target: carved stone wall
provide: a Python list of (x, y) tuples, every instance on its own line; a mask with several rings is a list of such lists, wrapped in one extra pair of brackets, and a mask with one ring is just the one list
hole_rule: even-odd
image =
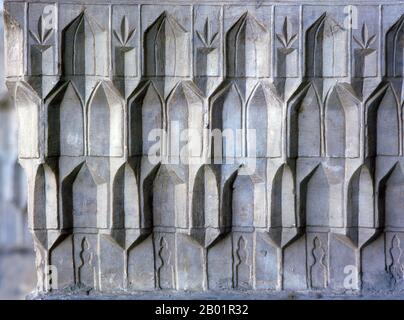
[[(267, 1), (168, 1), (161, 3), (150, 1), (17, 1), (5, 3), (7, 82), (17, 110), (19, 131), (19, 158), (28, 178), (28, 201), (29, 223), (35, 240), (39, 291), (50, 291), (48, 264), (57, 269), (57, 287), (110, 292), (125, 292), (169, 290), (213, 291), (228, 290), (285, 290), (337, 292), (400, 292), (404, 287), (404, 268), (402, 255), (404, 235), (403, 83), (404, 4), (400, 1), (289, 1), (272, 3)], [(153, 163), (147, 153), (157, 144), (149, 139), (154, 129), (161, 129), (171, 134), (188, 128), (196, 132), (185, 153), (185, 159), (199, 161), (187, 163), (172, 161), (179, 157), (168, 138), (159, 139), (161, 162)], [(219, 149), (208, 134), (216, 130), (225, 130), (241, 137), (234, 146), (223, 137), (221, 164), (213, 162), (212, 150)]]

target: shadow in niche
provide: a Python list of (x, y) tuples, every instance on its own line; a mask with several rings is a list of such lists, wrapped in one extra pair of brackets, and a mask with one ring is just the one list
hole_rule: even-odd
[(300, 195), (301, 199), (300, 204), (300, 221), (304, 222), (304, 227), (319, 227), (328, 228), (329, 220), (329, 207), (328, 203), (329, 195), (329, 183), (324, 169), (322, 165), (318, 165), (311, 171), (301, 183), (300, 188)]
[(102, 178), (93, 173), (93, 172), (86, 162), (82, 162), (65, 178), (62, 184), (62, 195), (64, 203), (63, 214), (63, 229), (88, 228), (96, 228), (102, 226), (105, 222), (101, 220), (99, 212), (102, 212), (106, 205), (106, 183)]

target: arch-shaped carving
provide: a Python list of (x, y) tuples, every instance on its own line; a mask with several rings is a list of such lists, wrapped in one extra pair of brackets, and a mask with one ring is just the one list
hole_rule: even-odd
[(251, 227), (255, 225), (257, 221), (262, 221), (265, 214), (265, 184), (262, 178), (255, 174), (252, 175), (240, 174), (242, 169), (241, 167), (233, 183), (232, 206), (232, 227)]
[(84, 118), (82, 101), (72, 82), (67, 82), (60, 87), (53, 95), (51, 95), (47, 103), (47, 156), (80, 156), (84, 154)]
[(350, 228), (371, 228), (375, 227), (374, 204), (374, 198), (373, 179), (367, 166), (363, 165), (357, 169), (350, 179), (348, 187), (347, 221), (346, 225)]
[(164, 11), (149, 28), (145, 31), (144, 42), (145, 76), (188, 76), (190, 62), (189, 44), (190, 40), (188, 31), (171, 15)]
[(154, 192), (153, 194), (154, 186), (154, 182), (156, 178), (158, 171), (161, 165), (159, 164), (155, 166), (147, 173), (145, 177), (141, 176), (139, 180), (140, 186), (139, 190), (141, 190), (139, 194), (140, 198), (140, 204), (141, 212), (143, 220), (142, 223), (142, 227), (147, 228), (151, 228), (153, 224), (153, 204)]
[(400, 77), (404, 75), (404, 69), (403, 61), (404, 49), (402, 45), (404, 41), (404, 13), (395, 24), (390, 28), (386, 34), (386, 62), (387, 76), (396, 77)]
[(115, 176), (113, 184), (113, 205), (112, 228), (139, 229), (141, 226), (140, 207), (138, 185), (136, 176), (134, 171), (130, 165), (126, 163), (119, 168)]
[(233, 191), (233, 186), (236, 178), (238, 174), (238, 170), (236, 170), (228, 177), (223, 181), (223, 177), (221, 183), (222, 189), (220, 193), (220, 220), (219, 220), (224, 232), (228, 232), (231, 228), (232, 224), (232, 219), (233, 211), (232, 213)]
[[(239, 135), (242, 128), (242, 99), (235, 85), (236, 84), (230, 84), (220, 91), (218, 93), (213, 99), (210, 116), (212, 133), (211, 149), (214, 157), (219, 158), (234, 157), (241, 154), (242, 150), (242, 140)], [(216, 136), (219, 130), (221, 134)]]
[(18, 140), (19, 158), (39, 158), (39, 123), (40, 119), (39, 108), (39, 102), (34, 92), (25, 84), (20, 85), (17, 85), (15, 97), (15, 103), (17, 112), (18, 128)]
[(330, 191), (328, 179), (322, 165), (318, 165), (310, 174), (303, 183), (305, 184), (305, 193), (302, 195), (304, 199), (304, 211), (306, 223), (306, 226), (311, 227), (329, 227), (329, 198)]
[(393, 88), (390, 84), (382, 84), (369, 99), (367, 105), (368, 141), (368, 148), (370, 155), (376, 154), (379, 155), (398, 155), (399, 151), (399, 129), (400, 125), (399, 120), (399, 104)]
[(352, 227), (374, 227), (374, 205), (373, 196), (374, 198), (373, 181), (369, 169), (365, 166), (361, 166), (353, 175), (349, 183), (348, 196), (348, 209), (347, 226)]
[(302, 88), (298, 88), (296, 97), (292, 98), (289, 108), (289, 152), (292, 157), (297, 156), (320, 156), (321, 152), (321, 103), (313, 84), (309, 84)]
[(80, 163), (69, 175), (65, 177), (62, 183), (63, 211), (63, 228), (108, 228), (107, 215), (108, 201), (107, 192), (108, 187), (106, 181), (97, 174), (93, 172), (87, 163)]
[[(129, 151), (130, 155), (143, 155), (147, 154), (152, 146), (155, 142), (148, 139), (150, 133), (156, 129), (163, 129), (163, 106), (162, 101), (152, 81), (150, 81), (137, 92), (133, 97), (129, 99)], [(160, 148), (161, 151), (162, 144)]]
[(98, 24), (96, 20), (91, 17), (85, 10), (79, 15), (62, 31), (62, 47), (63, 75), (91, 75), (108, 76), (108, 35), (106, 30)]
[[(247, 155), (253, 157), (253, 156), (262, 157), (277, 157), (281, 156), (282, 140), (282, 103), (275, 94), (273, 89), (266, 85), (259, 83), (253, 92), (248, 102), (247, 107)], [(251, 136), (250, 130), (255, 129), (254, 136)]]
[(359, 153), (360, 125), (359, 103), (350, 90), (342, 85), (336, 85), (331, 91), (327, 98), (325, 106), (325, 124), (326, 146), (326, 152), (329, 157), (357, 157)]
[(123, 148), (123, 103), (118, 94), (115, 90), (108, 82), (102, 81), (96, 88), (93, 93), (89, 103), (88, 117), (89, 121), (88, 130), (88, 134), (89, 154), (93, 156), (121, 156)]
[(295, 190), (293, 174), (290, 168), (287, 164), (283, 164), (277, 171), (272, 182), (271, 199), (270, 224), (270, 228), (289, 228), (296, 227), (297, 223), (295, 204)]
[(194, 237), (205, 247), (207, 247), (214, 242), (218, 236), (220, 227), (219, 206), (219, 196), (218, 183), (215, 174), (210, 165), (203, 165), (198, 171), (195, 178), (192, 196), (192, 227), (195, 228)]
[(93, 174), (87, 165), (88, 164), (84, 164), (78, 173), (73, 183), (72, 189), (73, 201), (73, 227), (98, 227), (98, 215), (101, 215), (101, 203), (103, 200), (99, 195), (99, 186), (106, 183), (101, 178)]
[(186, 186), (184, 182), (172, 169), (165, 165), (161, 165), (159, 169), (153, 184), (153, 226), (166, 228), (181, 227), (186, 213), (186, 204), (185, 202)]
[[(196, 88), (191, 84), (184, 82), (180, 82), (176, 87), (168, 100), (167, 107), (167, 118), (168, 136), (172, 137), (172, 131), (177, 131), (180, 135), (180, 141), (174, 143), (174, 145), (168, 146), (169, 154), (170, 156), (193, 157), (199, 157), (202, 155), (203, 137), (203, 116), (204, 112), (203, 101)], [(187, 137), (183, 136), (186, 129), (190, 131)], [(178, 143), (178, 149), (174, 146)], [(169, 141), (174, 142), (171, 138)]]
[(326, 151), (328, 156), (333, 157), (345, 157), (346, 143), (345, 139), (346, 135), (346, 117), (344, 108), (341, 103), (339, 99), (335, 89), (333, 89), (330, 94), (326, 102), (325, 107), (325, 122), (326, 144)]
[(42, 164), (38, 166), (35, 178), (34, 191), (33, 221), (33, 229), (58, 229), (58, 210), (57, 205), (58, 201), (57, 194), (57, 183), (55, 175), (52, 169), (47, 164)]
[(347, 31), (342, 27), (332, 18), (325, 12), (307, 31), (306, 36), (306, 75), (310, 77), (314, 77), (318, 76), (323, 77), (344, 77), (347, 73), (347, 66), (348, 46)]
[(265, 26), (256, 19), (253, 15), (246, 11), (239, 19), (229, 30), (226, 37), (227, 69), (227, 77), (264, 77), (269, 76), (269, 70), (270, 66), (269, 57), (269, 48), (270, 36), (268, 31)]
[(396, 164), (393, 169), (389, 173), (384, 185), (384, 191), (381, 196), (383, 197), (384, 192), (384, 209), (384, 219), (385, 227), (402, 228), (404, 227), (404, 200), (403, 196), (404, 192), (404, 175), (400, 164)]

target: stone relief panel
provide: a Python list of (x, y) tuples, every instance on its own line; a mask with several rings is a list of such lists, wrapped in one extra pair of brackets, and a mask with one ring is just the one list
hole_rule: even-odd
[(48, 125), (47, 130), (47, 157), (58, 156), (80, 156), (84, 155), (85, 142), (84, 135), (84, 115), (83, 104), (77, 90), (72, 82), (66, 82), (51, 95), (45, 103), (47, 108), (47, 121)]
[[(34, 237), (37, 255), (38, 291), (49, 295), (52, 290), (45, 275), (46, 265), (55, 265), (59, 271), (58, 289), (102, 292), (240, 290), (303, 290), (320, 292), (397, 291), (403, 289), (404, 270), (402, 256), (404, 228), (402, 194), (404, 186), (403, 135), (403, 53), (404, 7), (400, 4), (335, 1), (331, 4), (309, 5), (305, 1), (283, 4), (267, 1), (258, 6), (248, 0), (245, 4), (187, 2), (154, 4), (135, 0), (121, 3), (105, 0), (87, 6), (78, 0), (50, 2), (18, 1), (5, 2), (6, 75), (8, 87), (13, 96), (17, 117), (20, 162), (27, 175), (29, 224)], [(346, 268), (352, 270), (353, 280), (346, 282)]]
[(112, 33), (111, 38), (111, 43), (112, 47), (111, 52), (112, 61), (114, 61), (112, 68), (113, 68), (113, 81), (116, 87), (125, 98), (133, 92), (140, 76), (140, 65), (141, 61), (139, 58), (141, 53), (140, 32), (140, 20), (139, 7), (136, 5), (123, 6), (117, 5), (111, 7), (111, 15), (112, 19), (111, 26)]

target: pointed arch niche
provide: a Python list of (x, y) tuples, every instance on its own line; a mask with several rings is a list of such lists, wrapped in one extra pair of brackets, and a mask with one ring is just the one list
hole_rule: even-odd
[[(211, 122), (211, 149), (212, 155), (216, 158), (231, 158), (242, 153), (242, 140), (239, 135), (242, 128), (242, 100), (235, 84), (230, 84), (220, 91), (218, 93), (213, 99), (210, 118)], [(217, 134), (220, 130), (221, 135), (217, 135)]]
[[(203, 101), (196, 88), (190, 83), (180, 82), (174, 90), (167, 103), (167, 113), (168, 141), (172, 141), (171, 137), (174, 125), (180, 135), (180, 141), (171, 146), (168, 146), (169, 154), (171, 156), (181, 156), (186, 158), (191, 157), (199, 157), (202, 155), (203, 137), (203, 116), (204, 112)], [(184, 136), (185, 130), (189, 130), (189, 134)], [(178, 144), (178, 150), (173, 146)]]
[(50, 98), (47, 104), (47, 156), (80, 156), (84, 154), (84, 118), (82, 101), (72, 82), (67, 82), (60, 87)]
[(309, 77), (344, 77), (347, 73), (348, 49), (348, 42), (347, 31), (336, 22), (328, 13), (324, 13), (307, 31), (306, 36), (306, 75)]
[(106, 30), (97, 23), (86, 11), (82, 11), (62, 32), (62, 47), (63, 75), (95, 75), (104, 76), (108, 75), (108, 35)]
[(325, 106), (325, 128), (326, 150), (327, 156), (332, 157), (348, 157), (353, 158), (359, 156), (360, 134), (360, 126), (359, 101), (355, 99), (354, 95), (349, 89), (342, 85), (336, 85), (331, 91), (327, 98)]
[(126, 163), (119, 168), (115, 176), (113, 184), (113, 204), (112, 227), (120, 229), (124, 228), (127, 229), (139, 229), (141, 225), (139, 194), (137, 179), (134, 171), (130, 164)]
[(260, 22), (250, 13), (246, 11), (230, 29), (227, 33), (226, 40), (226, 45), (227, 63), (226, 68), (228, 77), (265, 77), (269, 76), (270, 63), (269, 60), (269, 50), (270, 36), (268, 31), (264, 25)]
[(34, 191), (33, 220), (33, 229), (57, 229), (59, 225), (58, 222), (58, 206), (57, 208), (58, 200), (57, 193), (58, 191), (56, 177), (53, 170), (46, 164), (42, 164), (38, 166), (35, 178)]
[(232, 186), (233, 190), (232, 197), (232, 227), (239, 227), (250, 228), (265, 220), (266, 205), (265, 202), (265, 195), (266, 189), (264, 180), (256, 174), (242, 174), (244, 168), (240, 168), (234, 181)]
[(289, 111), (288, 115), (289, 119), (289, 126), (288, 130), (289, 134), (289, 154), (293, 157), (299, 156), (301, 157), (320, 156), (321, 152), (321, 103), (313, 84), (308, 84), (298, 89), (296, 95), (291, 100), (289, 106)]
[(301, 193), (302, 203), (301, 211), (303, 210), (305, 217), (306, 227), (324, 227), (328, 228), (329, 224), (329, 209), (330, 189), (328, 179), (324, 169), (322, 165), (318, 165), (302, 182), (303, 192)]
[(297, 223), (295, 205), (295, 190), (293, 174), (290, 168), (287, 164), (283, 164), (277, 171), (273, 180), (271, 194), (271, 202), (270, 225), (271, 228), (287, 228), (296, 227)]
[[(153, 130), (163, 129), (163, 106), (162, 101), (152, 81), (145, 84), (133, 97), (129, 99), (129, 154), (135, 156), (148, 154), (149, 150), (156, 142), (149, 140), (149, 135), (153, 134)], [(160, 139), (160, 153), (162, 149), (162, 142)]]
[(404, 67), (403, 63), (404, 49), (402, 45), (404, 41), (404, 13), (399, 19), (388, 31), (386, 35), (386, 61), (387, 75), (393, 77), (402, 77), (404, 74)]
[(192, 227), (194, 230), (193, 234), (195, 239), (204, 247), (208, 247), (218, 237), (220, 225), (219, 206), (219, 194), (217, 178), (211, 166), (209, 165), (204, 165), (198, 169), (194, 182), (192, 197)]
[(352, 176), (349, 182), (348, 189), (346, 226), (348, 229), (348, 235), (359, 249), (364, 243), (366, 243), (373, 234), (373, 231), (376, 226), (376, 221), (374, 203), (374, 189), (372, 176), (369, 169), (366, 165), (363, 165), (357, 169)]
[(121, 156), (123, 151), (123, 102), (114, 88), (107, 81), (102, 81), (97, 86), (93, 93), (89, 103), (88, 114), (89, 123), (88, 128), (88, 134), (89, 154), (92, 156)]
[(370, 228), (374, 227), (375, 220), (374, 219), (374, 198), (373, 179), (367, 166), (363, 165), (355, 171), (350, 180), (348, 190), (348, 204), (347, 227)]
[(366, 104), (367, 105), (368, 141), (367, 143), (369, 155), (399, 155), (400, 141), (399, 137), (400, 127), (399, 115), (400, 113), (399, 106), (395, 92), (391, 84), (385, 83), (380, 85), (372, 95)]
[(384, 224), (385, 228), (404, 228), (404, 196), (403, 198), (404, 190), (404, 176), (403, 171), (400, 164), (398, 163), (394, 165), (394, 166), (383, 180), (381, 184), (382, 189), (381, 196), (382, 200), (384, 195), (384, 201), (382, 201), (382, 207), (381, 209), (384, 214)]
[(153, 202), (152, 206), (153, 210), (153, 226), (160, 228), (160, 227), (165, 228), (186, 227), (186, 199), (184, 195), (186, 194), (186, 185), (182, 179), (169, 167), (165, 165), (161, 165), (158, 171), (153, 184)]
[(106, 181), (92, 170), (86, 162), (76, 167), (64, 180), (62, 186), (63, 206), (64, 224), (65, 228), (106, 228), (108, 225), (107, 221), (108, 199), (108, 187)]
[(183, 76), (185, 77), (189, 75), (190, 47), (190, 34), (172, 15), (164, 11), (145, 32), (144, 39), (145, 76)]
[[(282, 114), (282, 103), (275, 94), (274, 90), (267, 85), (262, 83), (259, 83), (253, 92), (248, 102), (247, 107), (247, 155), (253, 157), (255, 156), (260, 157), (277, 157), (281, 156), (282, 144), (282, 125), (283, 121)], [(250, 136), (250, 130), (255, 130), (253, 136)]]

